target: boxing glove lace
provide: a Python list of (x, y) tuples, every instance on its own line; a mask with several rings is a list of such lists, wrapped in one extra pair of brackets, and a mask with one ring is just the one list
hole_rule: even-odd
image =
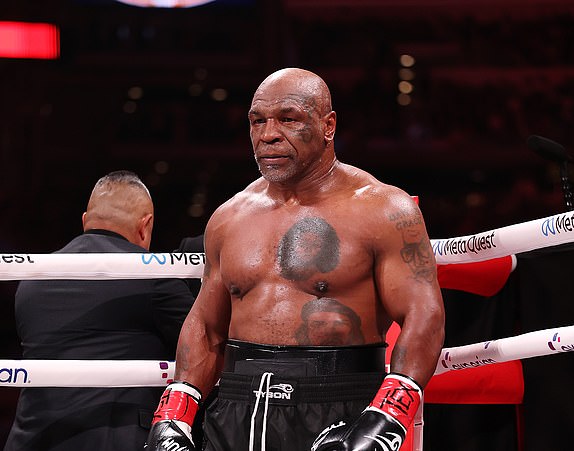
[(311, 451), (398, 451), (403, 443), (408, 429), (418, 409), (422, 395), (422, 390), (415, 381), (408, 377), (392, 373), (386, 376), (373, 400), (365, 410), (353, 421), (349, 422), (342, 420), (330, 426), (321, 432), (311, 447)]
[(194, 419), (199, 407), (199, 403), (201, 399), (201, 392), (189, 383), (176, 381), (168, 385), (161, 397), (153, 419), (151, 429), (148, 435), (148, 439), (143, 448), (147, 451), (195, 451), (196, 447), (193, 441), (191, 432)]

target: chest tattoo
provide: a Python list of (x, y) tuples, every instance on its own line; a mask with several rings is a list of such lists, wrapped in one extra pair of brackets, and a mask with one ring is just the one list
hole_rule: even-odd
[(361, 318), (354, 310), (335, 299), (324, 297), (319, 297), (310, 301), (303, 306), (301, 312), (301, 325), (294, 335), (298, 344), (303, 345), (324, 346), (322, 345), (338, 346), (363, 344), (365, 342), (361, 326)]
[(308, 217), (298, 221), (289, 229), (281, 239), (278, 248), (277, 258), (281, 272), (282, 277), (289, 280), (298, 281), (307, 280), (318, 273), (326, 273), (332, 271), (338, 266), (340, 259), (339, 239), (334, 228), (322, 218), (314, 217)]

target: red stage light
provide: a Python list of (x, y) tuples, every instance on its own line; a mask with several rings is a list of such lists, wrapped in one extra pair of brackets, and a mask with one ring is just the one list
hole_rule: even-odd
[(57, 59), (60, 55), (60, 37), (59, 28), (53, 24), (41, 23), (13, 22), (0, 21), (0, 57), (9, 58), (40, 59)]

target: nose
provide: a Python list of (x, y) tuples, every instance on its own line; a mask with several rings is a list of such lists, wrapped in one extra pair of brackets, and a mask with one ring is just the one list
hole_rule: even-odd
[(275, 120), (271, 119), (265, 122), (261, 136), (261, 138), (264, 142), (269, 143), (277, 142), (281, 139), (281, 135), (279, 129)]

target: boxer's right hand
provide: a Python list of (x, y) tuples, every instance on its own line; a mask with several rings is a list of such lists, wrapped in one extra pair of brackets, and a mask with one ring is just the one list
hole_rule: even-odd
[[(184, 428), (180, 428), (177, 421), (161, 421), (152, 425), (147, 442), (144, 446), (144, 450), (157, 451), (196, 451), (195, 445), (191, 437), (191, 426), (184, 424)], [(187, 433), (183, 429), (188, 429)]]
[(195, 451), (196, 447), (192, 439), (191, 428), (201, 400), (201, 394), (198, 389), (185, 382), (172, 382), (165, 390), (155, 413), (148, 439), (143, 448), (147, 451)]

